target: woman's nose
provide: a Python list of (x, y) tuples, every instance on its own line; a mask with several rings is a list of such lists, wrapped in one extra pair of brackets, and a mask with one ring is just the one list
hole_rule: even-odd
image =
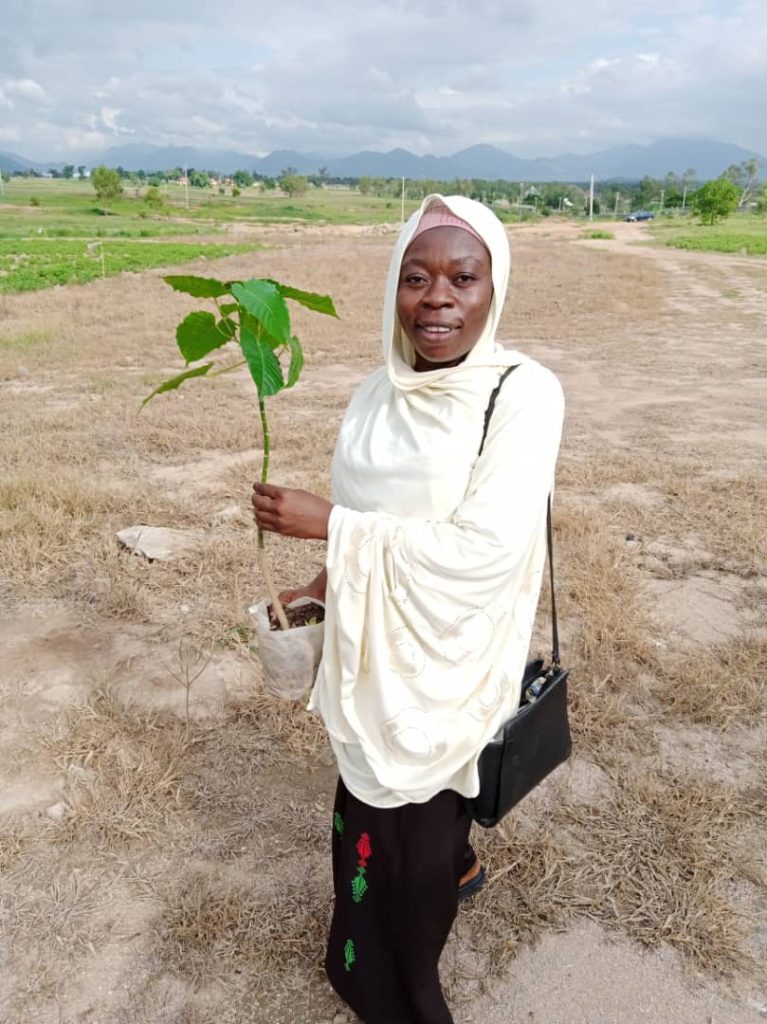
[(452, 291), (449, 286), (449, 282), (444, 279), (438, 278), (434, 278), (425, 292), (422, 298), (423, 303), (432, 307), (451, 305), (453, 301)]

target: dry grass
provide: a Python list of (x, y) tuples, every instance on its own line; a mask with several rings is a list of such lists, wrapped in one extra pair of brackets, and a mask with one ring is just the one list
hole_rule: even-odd
[(289, 988), (291, 983), (285, 967), (316, 971), (320, 960), (318, 955), (329, 918), (330, 898), (327, 877), (318, 876), (316, 865), (296, 862), (281, 872), (281, 883), (266, 885), (256, 877), (237, 883), (220, 875), (192, 872), (167, 897), (158, 928), (158, 953), (166, 967), (188, 979), (195, 985), (204, 985), (223, 973), (246, 968), (262, 993), (274, 996), (275, 983)]
[(546, 821), (511, 818), (497, 834), (483, 837), (479, 843), (490, 868), (490, 885), (472, 910), (471, 921), (479, 935), (491, 934), (495, 964), (549, 927), (563, 928), (576, 917), (586, 917), (622, 932), (651, 949), (668, 943), (701, 972), (729, 975), (758, 967), (748, 942), (751, 913), (732, 898), (732, 881), (752, 878), (753, 862), (744, 858), (737, 826), (748, 820), (752, 808), (733, 789), (705, 782), (690, 782), (666, 775), (614, 774), (609, 797), (595, 805), (558, 800)]
[(651, 688), (661, 703), (679, 720), (725, 728), (735, 723), (748, 724), (752, 729), (767, 724), (767, 638), (751, 637), (737, 642), (696, 652), (694, 656), (676, 659), (670, 664), (664, 663)]
[(177, 719), (136, 713), (118, 701), (109, 689), (97, 690), (87, 703), (76, 708), (45, 737), (44, 746), (60, 770), (67, 774), (67, 813), (61, 822), (49, 826), (50, 840), (62, 844), (76, 843), (111, 849), (132, 841), (159, 842), (178, 808), (178, 794), (183, 761), (189, 743), (188, 730)]

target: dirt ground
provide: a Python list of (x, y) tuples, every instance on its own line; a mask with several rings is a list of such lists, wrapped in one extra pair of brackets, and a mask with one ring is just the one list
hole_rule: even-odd
[[(195, 305), (151, 272), (0, 299), (0, 1013), (4, 1024), (309, 1024), (352, 1019), (325, 983), (320, 967), (330, 904), (328, 845), (335, 768), (322, 729), (303, 709), (263, 693), (246, 608), (261, 593), (247, 499), (258, 458), (252, 388), (244, 374), (190, 384), (137, 412), (140, 399), (181, 365), (172, 338), (176, 322)], [(569, 403), (554, 513), (564, 661), (570, 665), (575, 755), (496, 831), (475, 836), (491, 882), (459, 915), (441, 969), (457, 1022), (548, 1024), (744, 1024), (767, 1017), (767, 692), (767, 261), (648, 247), (644, 225), (617, 224), (613, 240), (586, 240), (583, 227), (553, 223), (512, 229), (513, 275), (502, 336), (558, 373)], [(293, 320), (308, 352), (302, 384), (273, 401), (274, 481), (324, 492), (335, 433), (354, 385), (379, 362), (380, 303), (392, 232), (272, 229), (262, 251), (195, 267), (191, 272), (271, 277), (335, 296), (339, 322), (298, 311)], [(173, 562), (148, 562), (118, 548), (115, 531), (138, 524), (190, 530), (191, 548)], [(304, 582), (322, 565), (323, 545), (274, 539), (271, 546), (280, 585)], [(534, 647), (546, 650), (545, 596)]]

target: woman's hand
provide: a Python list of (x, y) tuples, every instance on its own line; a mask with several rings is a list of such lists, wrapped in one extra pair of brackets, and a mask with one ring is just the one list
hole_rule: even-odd
[(286, 488), (257, 482), (253, 486), (252, 502), (255, 522), (264, 530), (302, 539), (328, 539), (328, 520), (333, 506), (329, 501), (304, 490)]
[[(325, 603), (327, 583), (327, 571), (324, 567), (317, 576), (308, 584), (299, 588), (284, 590), (278, 594), (280, 602), (285, 606), (293, 601), (303, 597), (307, 597), (311, 600)], [(276, 618), (271, 607), (269, 609), (270, 620), (276, 621)]]

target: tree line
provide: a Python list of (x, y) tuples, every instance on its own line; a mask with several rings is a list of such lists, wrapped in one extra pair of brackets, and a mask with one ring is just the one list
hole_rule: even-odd
[[(654, 213), (691, 209), (706, 223), (711, 223), (735, 209), (755, 205), (759, 212), (767, 212), (767, 185), (760, 183), (760, 164), (755, 158), (731, 165), (716, 179), (700, 184), (696, 170), (690, 167), (682, 174), (670, 172), (663, 178), (644, 177), (637, 182), (611, 181), (599, 183), (595, 190), (593, 209), (595, 214), (623, 215), (635, 210), (648, 210)], [(214, 170), (174, 167), (161, 172), (129, 171), (122, 167), (110, 168), (101, 165), (90, 173), (91, 180), (99, 200), (113, 199), (122, 194), (125, 184), (148, 187), (147, 201), (162, 204), (159, 186), (184, 179), (191, 189), (208, 189), (218, 186), (221, 193), (227, 184), (235, 197), (244, 189), (257, 185), (265, 192), (280, 190), (290, 198), (299, 197), (310, 189), (330, 186), (356, 188), (360, 193), (394, 200), (402, 197), (403, 179), (399, 177), (340, 177), (329, 174), (327, 167), (320, 167), (316, 174), (300, 175), (294, 167), (285, 167), (279, 175), (270, 176), (242, 168), (229, 175)], [(497, 207), (505, 206), (546, 216), (554, 212), (581, 212), (589, 208), (588, 188), (586, 182), (514, 182), (503, 179), (455, 179), (451, 181), (405, 178), (404, 193), (408, 199), (419, 200), (434, 192), (464, 195)], [(49, 173), (55, 177), (83, 179), (86, 175), (86, 166), (70, 164)], [(40, 171), (17, 172), (13, 176), (40, 176)]]

